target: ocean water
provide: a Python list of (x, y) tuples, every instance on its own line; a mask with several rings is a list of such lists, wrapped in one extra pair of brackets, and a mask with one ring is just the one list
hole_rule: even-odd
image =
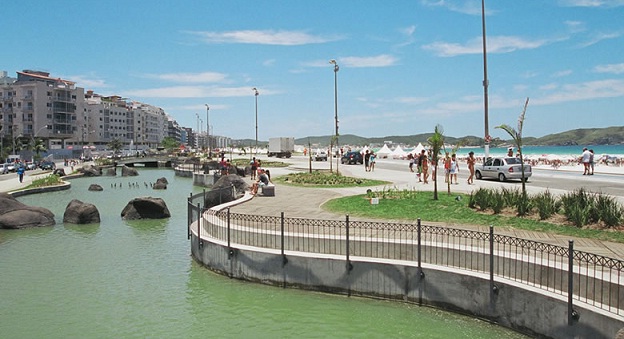
[[(598, 156), (606, 155), (613, 156), (620, 158), (624, 157), (624, 145), (576, 145), (572, 146), (526, 146), (522, 147), (524, 156), (539, 156), (552, 154), (557, 155), (578, 157), (581, 155), (583, 148), (593, 149), (595, 154)], [(475, 152), (475, 156), (480, 157), (484, 156), (485, 152), (483, 147), (470, 148), (470, 147), (459, 148), (457, 152), (458, 155), (466, 155), (471, 151)], [(490, 149), (490, 156), (502, 156), (507, 153), (508, 147), (494, 147)], [(514, 155), (517, 148), (514, 147)]]

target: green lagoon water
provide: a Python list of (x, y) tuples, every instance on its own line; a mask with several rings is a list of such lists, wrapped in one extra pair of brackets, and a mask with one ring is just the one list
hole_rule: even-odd
[[(200, 192), (200, 188), (192, 188), (192, 179), (175, 177), (173, 171), (164, 169), (140, 169), (140, 176), (131, 178), (109, 177), (74, 179), (70, 190), (22, 197), (18, 199), (27, 204), (46, 207), (55, 213), (57, 225), (53, 227), (21, 230), (0, 230), (0, 338), (146, 338), (338, 338), (347, 337), (370, 338), (524, 338), (520, 334), (479, 320), (417, 305), (332, 295), (267, 286), (230, 279), (210, 272), (193, 261), (186, 235), (186, 199), (191, 191)], [(173, 215), (169, 220), (122, 221), (119, 213), (130, 199), (140, 196), (163, 197)], [(83, 226), (63, 224), (62, 217), (65, 207), (73, 197), (98, 206), (102, 219), (100, 224)], [(159, 176), (169, 179), (168, 190), (154, 191), (145, 187), (144, 182), (154, 182)], [(104, 192), (90, 192), (86, 189), (91, 182), (104, 186)], [(111, 188), (111, 183), (124, 188)]]

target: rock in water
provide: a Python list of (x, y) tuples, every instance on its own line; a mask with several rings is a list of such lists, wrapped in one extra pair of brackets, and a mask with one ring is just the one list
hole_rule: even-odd
[(40, 207), (26, 205), (18, 201), (12, 196), (7, 193), (0, 193), (0, 228), (11, 229), (17, 229), (33, 227), (51, 226), (55, 224), (54, 215), (50, 210)]
[(137, 170), (124, 165), (125, 166), (122, 166), (121, 174), (123, 177), (128, 176), (137, 176), (139, 175)]
[(88, 191), (103, 191), (103, 187), (97, 184), (91, 184), (88, 189)]
[(80, 224), (85, 224), (100, 223), (100, 215), (97, 209), (94, 204), (84, 203), (74, 198), (67, 206), (63, 217), (63, 221), (67, 223)]
[(121, 214), (122, 219), (128, 220), (145, 219), (156, 219), (169, 218), (171, 215), (163, 199), (150, 197), (139, 197), (130, 201), (122, 211)]

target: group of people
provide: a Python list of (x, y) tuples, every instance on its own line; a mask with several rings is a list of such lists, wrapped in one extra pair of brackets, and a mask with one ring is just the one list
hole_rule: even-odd
[(594, 169), (595, 165), (594, 160), (594, 153), (593, 149), (589, 149), (585, 147), (580, 158), (581, 161), (583, 165), (584, 169), (583, 175), (593, 175), (594, 173)]
[(366, 150), (365, 152), (364, 159), (364, 163), (365, 169), (367, 172), (374, 171), (375, 164), (376, 160), (376, 156), (373, 151)]
[[(435, 168), (435, 161), (429, 157), (426, 150), (422, 150), (421, 153), (415, 156), (410, 156), (409, 170), (416, 173), (419, 183), (428, 184), (430, 173), (429, 168), (432, 167), (431, 174), (432, 180), (436, 181)], [(450, 155), (447, 151), (444, 158), (444, 163), (445, 183), (458, 184), (459, 163), (455, 154)], [(474, 152), (469, 152), (467, 162), (470, 175), (467, 181), (469, 185), (474, 183), (475, 164), (477, 160), (474, 155)], [(413, 170), (415, 166), (417, 170)]]
[(250, 160), (251, 178), (253, 180), (255, 180), (252, 185), (251, 190), (251, 195), (256, 195), (259, 188), (267, 185), (271, 182), (270, 171), (265, 169), (261, 168), (261, 164), (260, 160), (253, 157), (251, 161)]

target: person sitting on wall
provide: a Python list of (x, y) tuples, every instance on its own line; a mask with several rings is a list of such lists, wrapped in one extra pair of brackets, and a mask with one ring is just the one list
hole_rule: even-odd
[(251, 189), (251, 194), (255, 196), (257, 192), (259, 187), (266, 186), (269, 184), (269, 178), (267, 174), (266, 175), (266, 171), (261, 169), (256, 182), (254, 182)]

